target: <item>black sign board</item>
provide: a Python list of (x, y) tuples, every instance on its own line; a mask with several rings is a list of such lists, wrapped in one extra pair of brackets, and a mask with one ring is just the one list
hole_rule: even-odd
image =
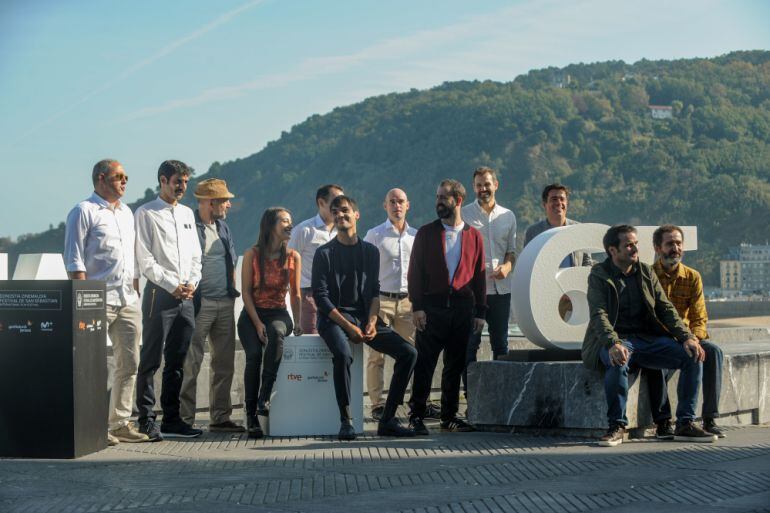
[(0, 281), (0, 457), (75, 458), (106, 448), (107, 414), (107, 385), (105, 291), (103, 282), (95, 281), (43, 280)]

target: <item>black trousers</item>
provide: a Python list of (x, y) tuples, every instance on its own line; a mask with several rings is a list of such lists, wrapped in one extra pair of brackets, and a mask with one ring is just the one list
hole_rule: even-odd
[[(264, 309), (256, 308), (257, 314), (266, 327), (268, 343), (263, 345), (257, 334), (256, 328), (244, 308), (241, 313), (237, 325), (238, 334), (246, 356), (246, 360), (244, 372), (245, 406), (247, 415), (255, 415), (259, 398), (268, 403), (282, 358), (285, 337), (293, 331), (293, 323), (286, 309)], [(260, 367), (262, 370), (260, 383)]]
[[(418, 356), (415, 348), (378, 318), (376, 329), (377, 333), (373, 339), (366, 343), (375, 350), (395, 359), (394, 371), (383, 413), (381, 422), (386, 422), (395, 416), (398, 406), (403, 403), (405, 392), (415, 366)], [(325, 342), (333, 356), (335, 394), (341, 413), (345, 411), (350, 403), (350, 367), (353, 361), (349, 340), (347, 335), (341, 327), (325, 316), (318, 316), (318, 332)], [(341, 313), (345, 318), (363, 330), (365, 323), (353, 316), (346, 313)]]
[(448, 421), (455, 417), (458, 411), (460, 383), (465, 367), (468, 341), (473, 327), (473, 312), (472, 305), (463, 303), (446, 307), (426, 306), (425, 310), (427, 317), (427, 324), (424, 330), (416, 332), (416, 344), (418, 355), (410, 404), (412, 409), (411, 414), (420, 418), (424, 418), (427, 401), (430, 395), (432, 379), (440, 353), (443, 351), (443, 369), (441, 383), (441, 420)]
[[(493, 359), (496, 360), (508, 354), (508, 321), (510, 316), (511, 294), (491, 294), (486, 296), (487, 302), (487, 309), (485, 318), (489, 335), (489, 339), (493, 354)], [(475, 333), (471, 331), (466, 356), (466, 368), (463, 373), (463, 387), (467, 392), (467, 365), (477, 361), (477, 353), (481, 343), (481, 332)]]
[(179, 397), (183, 379), (183, 366), (190, 344), (195, 325), (194, 305), (191, 300), (180, 301), (164, 289), (148, 281), (145, 287), (142, 300), (142, 345), (136, 385), (136, 399), (139, 422), (155, 418), (154, 407), (155, 403), (154, 376), (160, 366), (161, 360), (165, 361), (162, 373), (162, 390), (160, 400), (164, 423), (174, 423), (180, 420), (180, 401)]

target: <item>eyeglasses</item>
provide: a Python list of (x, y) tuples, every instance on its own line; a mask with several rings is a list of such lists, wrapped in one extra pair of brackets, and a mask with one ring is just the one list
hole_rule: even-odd
[(107, 176), (103, 174), (105, 181), (112, 181), (116, 182), (125, 181), (123, 180), (128, 181), (128, 175), (122, 173), (120, 174), (116, 174), (111, 176)]

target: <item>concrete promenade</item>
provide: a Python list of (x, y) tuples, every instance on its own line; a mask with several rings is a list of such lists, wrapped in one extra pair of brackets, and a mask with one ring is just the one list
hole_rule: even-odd
[(248, 440), (245, 436), (204, 433), (201, 439), (118, 446), (75, 461), (0, 460), (0, 513), (19, 513), (120, 511), (143, 512), (380, 512), (555, 512), (592, 511), (615, 512), (770, 512), (770, 425), (728, 428), (727, 437), (714, 444), (659, 442), (652, 439), (634, 440), (615, 448), (601, 448), (585, 438), (547, 437), (500, 433), (440, 433), (434, 421), (431, 436), (405, 440), (371, 437), (375, 426), (367, 422), (367, 434), (348, 444), (329, 438), (287, 438)]

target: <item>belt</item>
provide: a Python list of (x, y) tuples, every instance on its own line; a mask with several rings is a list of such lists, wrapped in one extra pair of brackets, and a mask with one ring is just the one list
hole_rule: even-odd
[(380, 291), (380, 295), (391, 299), (396, 299), (400, 300), (404, 299), (408, 297), (408, 293), (397, 292), (399, 293)]

